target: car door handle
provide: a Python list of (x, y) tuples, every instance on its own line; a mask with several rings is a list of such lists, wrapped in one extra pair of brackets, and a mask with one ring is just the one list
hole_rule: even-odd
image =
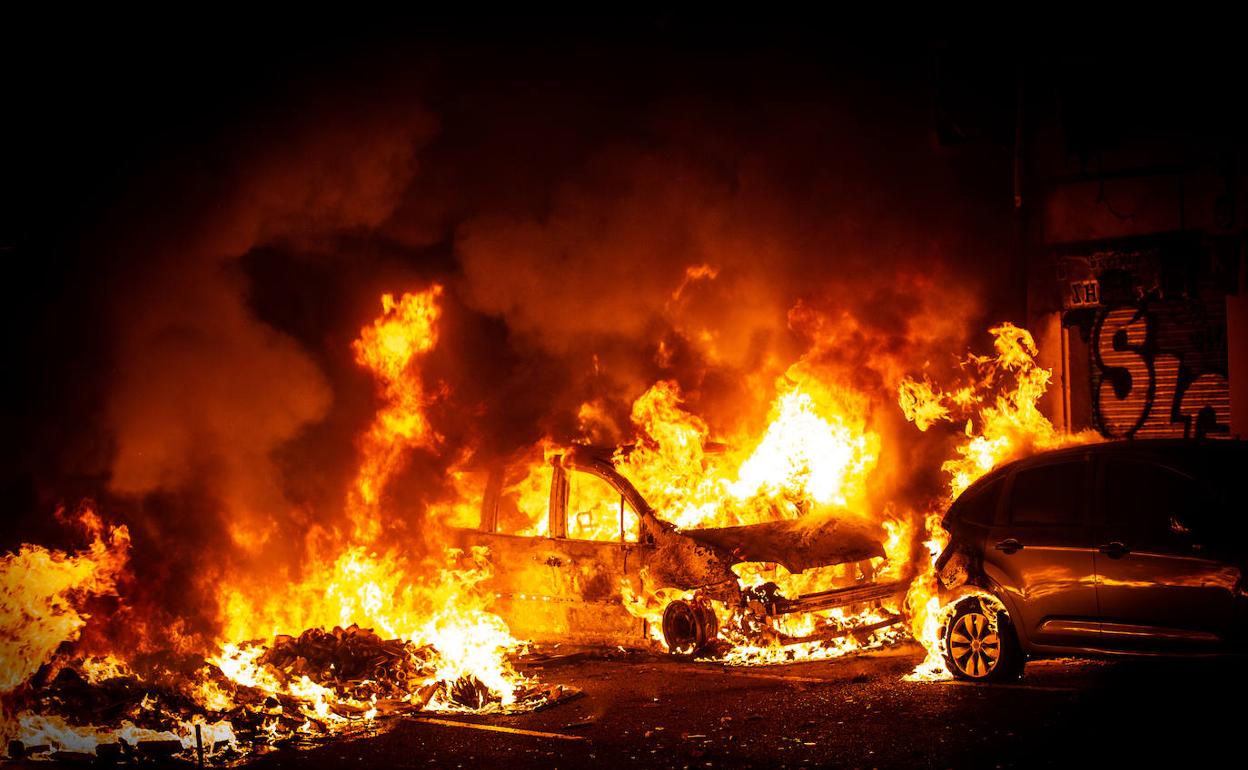
[(999, 542), (993, 547), (1007, 554), (1012, 554), (1024, 548), (1024, 545), (1014, 538), (1010, 538)]
[(1114, 541), (1100, 546), (1099, 545), (1098, 550), (1112, 559), (1118, 559), (1130, 553), (1130, 549), (1121, 542)]

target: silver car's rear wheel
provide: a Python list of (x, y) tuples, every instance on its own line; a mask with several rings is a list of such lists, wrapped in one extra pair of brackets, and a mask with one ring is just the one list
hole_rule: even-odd
[(970, 678), (985, 678), (991, 675), (998, 665), (1001, 657), (1001, 639), (986, 615), (980, 612), (972, 611), (958, 616), (949, 630), (948, 644), (949, 656), (958, 672)]

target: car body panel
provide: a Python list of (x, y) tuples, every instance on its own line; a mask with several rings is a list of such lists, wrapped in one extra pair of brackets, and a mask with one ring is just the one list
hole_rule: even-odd
[(1198, 480), (1158, 459), (1127, 455), (1103, 459), (1098, 468), (1102, 521), (1098, 522), (1097, 587), (1106, 647), (1141, 648), (1190, 645), (1193, 649), (1226, 643), (1232, 627), (1235, 593), (1241, 579), (1240, 567), (1208, 557), (1208, 544), (1194, 521), (1212, 514), (1210, 501)]
[(683, 530), (682, 534), (700, 543), (707, 544), (732, 554), (738, 561), (779, 563), (794, 574), (819, 566), (860, 561), (885, 555), (879, 539), (869, 528), (856, 523), (850, 518), (821, 518), (814, 520), (783, 520), (743, 526)]
[[(1011, 474), (1005, 490), (1005, 502), (987, 535), (982, 558), (986, 574), (1005, 590), (1007, 607), (1012, 607), (1019, 634), (1033, 644), (1091, 644), (1099, 633), (1092, 527), (1088, 518), (1086, 461), (1077, 457), (1026, 468)], [(1067, 521), (1043, 524), (1015, 521), (1013, 517), (1018, 498), (1036, 491), (1023, 486), (1031, 484), (1047, 487), (1053, 475), (1077, 486), (1047, 502), (1068, 508), (1072, 500), (1076, 507), (1059, 512)]]
[(609, 543), (464, 531), (460, 533), (462, 546), (486, 546), (489, 550), (493, 573), (489, 585), (495, 594), (494, 611), (505, 619), (513, 635), (540, 642), (557, 641), (573, 644), (624, 644), (644, 638), (646, 630), (642, 621), (629, 614), (623, 605), (621, 589), (625, 582), (638, 586), (641, 572), (653, 548), (632, 544)]

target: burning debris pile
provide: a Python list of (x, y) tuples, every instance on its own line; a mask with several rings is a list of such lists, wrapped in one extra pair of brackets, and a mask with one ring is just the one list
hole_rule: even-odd
[[(316, 684), (332, 689), (340, 697), (364, 701), (407, 697), (429, 676), (436, 653), (431, 647), (417, 648), (413, 643), (397, 639), (385, 640), (371, 630), (352, 625), (345, 629), (336, 627), (329, 631), (318, 628), (307, 629), (297, 637), (278, 635), (256, 663), (279, 674), (281, 684), (287, 688), (306, 677)], [(427, 702), (433, 687), (420, 703)]]
[[(158, 651), (124, 657), (90, 655), (75, 644), (91, 619), (82, 610), (102, 594), (116, 594), (111, 576), (124, 570), (128, 536), (123, 526), (97, 533), (92, 546), (79, 553), (65, 553), (35, 547), (7, 556), (0, 570), (6, 589), (3, 605), (8, 633), (1, 667), (7, 679), (0, 697), (9, 756), (62, 758), (93, 753), (117, 759), (202, 754), (223, 763), (274, 745), (306, 745), (372, 727), (378, 718), (428, 709), (471, 711), (525, 711), (576, 695), (576, 690), (546, 686), (515, 673), (506, 659), (498, 663), (513, 679), (502, 692), (471, 674), (471, 661), (448, 662), (432, 644), (383, 637), (359, 626), (307, 629), (298, 636), (280, 635), (270, 642), (226, 643), (219, 654), (207, 656)], [(94, 512), (85, 508), (80, 519), (102, 528)], [(50, 615), (33, 615), (42, 608), (56, 608)], [(518, 653), (524, 648), (514, 641), (510, 651)], [(64, 580), (73, 573), (79, 582)]]
[[(107, 526), (91, 505), (59, 520), (87, 531), (91, 544), (75, 553), (28, 545), (0, 562), (0, 606), (5, 634), (0, 644), (0, 726), (11, 757), (101, 754), (122, 758), (199, 754), (224, 763), (272, 745), (304, 744), (371, 727), (381, 717), (421, 710), (489, 712), (531, 710), (576, 695), (576, 690), (546, 686), (517, 672), (510, 659), (526, 649), (487, 608), (490, 598), (479, 587), (489, 576), (484, 553), (446, 550), (441, 561), (414, 562), (396, 548), (378, 552), (383, 491), (409, 449), (434, 440), (421, 412), (424, 404), (413, 360), (435, 344), (440, 286), (421, 294), (383, 299), (384, 316), (363, 332), (355, 347), (359, 362), (378, 374), (385, 403), (361, 445), (364, 457), (346, 505), (352, 531), (346, 538), (322, 537), (337, 556), (309, 566), (302, 582), (283, 586), (276, 597), (270, 587), (227, 586), (221, 597), (227, 618), (222, 637), (204, 649), (188, 637), (177, 649), (130, 649), (108, 642), (108, 614), (126, 609), (131, 538), (127, 526)], [(277, 634), (257, 641), (258, 632), (271, 627)]]

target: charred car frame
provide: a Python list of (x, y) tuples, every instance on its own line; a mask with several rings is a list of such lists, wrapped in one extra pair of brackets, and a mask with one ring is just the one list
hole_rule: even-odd
[[(908, 580), (878, 582), (868, 575), (842, 587), (796, 597), (783, 596), (773, 583), (746, 588), (731, 567), (750, 562), (780, 564), (792, 574), (819, 567), (860, 562), (885, 555), (878, 535), (853, 522), (835, 519), (774, 521), (742, 526), (681, 530), (663, 519), (613, 463), (611, 450), (581, 446), (549, 458), (548, 528), (542, 535), (510, 534), (500, 531), (506, 508), (504, 497), (506, 466), (501, 464), (489, 469), (478, 528), (457, 530), (460, 546), (488, 546), (494, 568), (495, 609), (517, 635), (539, 641), (645, 647), (651, 637), (648, 621), (628, 613), (624, 593), (629, 585), (650, 596), (665, 597), (661, 625), (663, 639), (672, 652), (696, 652), (712, 644), (718, 635), (718, 621), (708, 602), (712, 599), (747, 610), (764, 624), (777, 616), (868, 604), (906, 593)], [(581, 512), (573, 511), (575, 486), (589, 479), (606, 484), (619, 500), (619, 530), (610, 541), (569, 537)], [(846, 633), (842, 630), (802, 637), (772, 634), (780, 645), (812, 641)], [(852, 633), (865, 633), (901, 620), (893, 615), (866, 628), (854, 628)]]

